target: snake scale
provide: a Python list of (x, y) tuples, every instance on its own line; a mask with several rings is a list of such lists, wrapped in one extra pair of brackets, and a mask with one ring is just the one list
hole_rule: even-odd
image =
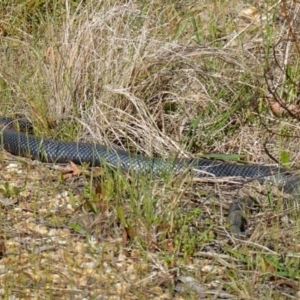
[[(40, 138), (33, 135), (15, 130), (13, 125), (14, 119), (6, 117), (0, 117), (0, 125), (2, 129), (1, 138), (1, 145), (7, 151), (15, 155), (28, 157), (45, 162), (67, 163), (71, 161), (77, 164), (88, 163), (92, 166), (100, 166), (105, 163), (125, 171), (131, 171), (143, 173), (150, 172), (158, 176), (170, 172), (179, 172), (189, 169), (197, 177), (209, 176), (220, 177), (236, 177), (252, 179), (257, 179), (262, 182), (269, 180), (276, 183), (278, 186), (291, 193), (298, 188), (299, 181), (299, 177), (289, 174), (285, 168), (263, 165), (251, 165), (239, 164), (203, 158), (191, 159), (183, 159), (165, 160), (161, 158), (151, 158), (114, 148), (110, 148), (103, 145), (97, 144), (78, 142), (67, 142)], [(20, 127), (27, 125), (27, 121), (17, 121)], [(237, 210), (235, 205), (234, 211)]]

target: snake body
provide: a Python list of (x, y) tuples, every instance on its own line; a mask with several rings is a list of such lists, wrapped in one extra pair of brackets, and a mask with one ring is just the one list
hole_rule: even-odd
[[(165, 160), (161, 158), (151, 158), (114, 148), (110, 148), (103, 145), (79, 142), (66, 142), (40, 138), (33, 135), (15, 130), (13, 125), (15, 120), (9, 118), (0, 116), (0, 126), (2, 129), (1, 140), (1, 144), (4, 149), (12, 154), (46, 162), (66, 163), (71, 161), (77, 164), (89, 163), (92, 166), (102, 166), (107, 164), (125, 171), (131, 171), (143, 173), (151, 173), (160, 176), (166, 173), (184, 171), (188, 169), (197, 177), (209, 176), (220, 177), (237, 177), (253, 179), (257, 179), (263, 182), (270, 179), (286, 191), (298, 196), (300, 177), (295, 175), (290, 175), (285, 168), (263, 165), (251, 165), (239, 164), (203, 158), (191, 159), (181, 159)], [(243, 234), (245, 221), (243, 211), (243, 204), (238, 201), (231, 204), (228, 210), (228, 218), (230, 225), (230, 229), (233, 234)], [(27, 128), (28, 122), (22, 120), (17, 122), (19, 127), (23, 127)]]
[(40, 138), (30, 134), (14, 130), (12, 125), (15, 120), (5, 117), (0, 117), (0, 124), (2, 128), (1, 141), (2, 147), (7, 151), (15, 155), (29, 157), (33, 159), (48, 162), (65, 163), (71, 161), (77, 164), (89, 163), (92, 166), (101, 166), (105, 163), (125, 171), (131, 171), (144, 173), (151, 172), (159, 176), (165, 173), (172, 172), (177, 172), (189, 169), (198, 177), (208, 176), (223, 177), (231, 176), (245, 178), (257, 178), (264, 181), (271, 176), (276, 178), (277, 183), (282, 187), (289, 189), (297, 184), (299, 180), (289, 176), (285, 168), (263, 165), (251, 165), (239, 164), (203, 158), (191, 159), (181, 159), (167, 160), (160, 158), (151, 158), (144, 156), (131, 153), (123, 150), (107, 147), (103, 145), (97, 144), (78, 142), (67, 142)]

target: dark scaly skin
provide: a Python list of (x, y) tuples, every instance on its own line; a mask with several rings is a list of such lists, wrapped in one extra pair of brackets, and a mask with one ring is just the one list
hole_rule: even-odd
[[(165, 160), (161, 158), (150, 158), (140, 155), (135, 155), (123, 150), (111, 148), (98, 144), (75, 142), (66, 142), (40, 138), (33, 135), (17, 131), (12, 128), (13, 119), (4, 117), (0, 117), (0, 124), (3, 128), (2, 133), (2, 144), (3, 148), (14, 155), (30, 157), (37, 160), (48, 162), (66, 163), (72, 161), (77, 164), (88, 163), (92, 166), (100, 166), (104, 163), (108, 163), (114, 167), (119, 168), (125, 171), (146, 172), (150, 172), (159, 175), (173, 171), (177, 172), (189, 168), (196, 177), (210, 176), (221, 177), (230, 177), (257, 178), (263, 181), (269, 176), (278, 176), (278, 180), (282, 182), (287, 179), (285, 175), (286, 170), (282, 168), (266, 166), (267, 165), (249, 165), (230, 163), (221, 161), (202, 158), (194, 159), (185, 159)], [(26, 121), (17, 121), (21, 127), (27, 125)]]
[(231, 203), (228, 210), (228, 219), (230, 226), (230, 230), (232, 234), (243, 236), (245, 233), (246, 229), (247, 221), (245, 217), (245, 211), (251, 209), (253, 206), (255, 202), (251, 197), (247, 196), (246, 196), (236, 201)]
[[(2, 129), (1, 140), (2, 147), (7, 151), (15, 155), (28, 157), (45, 162), (66, 163), (71, 161), (77, 164), (88, 163), (92, 166), (100, 166), (105, 163), (125, 171), (131, 171), (143, 173), (152, 173), (158, 176), (172, 172), (177, 172), (189, 169), (197, 177), (211, 176), (218, 177), (237, 177), (253, 179), (257, 179), (262, 182), (270, 180), (276, 183), (287, 192), (298, 194), (299, 177), (289, 175), (285, 169), (280, 167), (272, 167), (264, 165), (252, 165), (238, 164), (202, 158), (194, 159), (183, 159), (165, 160), (161, 158), (150, 158), (140, 155), (135, 155), (123, 150), (111, 148), (98, 144), (75, 142), (66, 142), (40, 138), (30, 134), (14, 130), (13, 125), (15, 122), (13, 119), (0, 116), (0, 125)], [(229, 218), (234, 232), (238, 233), (239, 229), (242, 225), (242, 220), (241, 209), (234, 207), (229, 213)], [(21, 128), (28, 128), (28, 122), (23, 120), (16, 121)]]

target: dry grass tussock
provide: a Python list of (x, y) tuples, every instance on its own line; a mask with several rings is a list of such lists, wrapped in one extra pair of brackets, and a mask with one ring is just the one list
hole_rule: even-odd
[[(243, 56), (249, 54), (238, 47), (224, 47), (204, 46), (172, 40), (168, 34), (173, 28), (161, 20), (161, 14), (165, 14), (173, 5), (164, 8), (159, 15), (150, 5), (148, 14), (144, 15), (137, 4), (116, 4), (110, 7), (100, 4), (87, 13), (85, 9), (78, 8), (77, 14), (72, 14), (67, 10), (63, 25), (49, 24), (44, 32), (45, 38), (40, 49), (32, 49), (29, 42), (24, 48), (31, 69), (32, 75), (15, 88), (16, 95), (23, 98), (29, 106), (14, 109), (38, 119), (45, 127), (45, 118), (51, 123), (73, 117), (84, 126), (80, 136), (91, 135), (90, 139), (114, 144), (150, 155), (157, 154), (164, 156), (184, 155), (189, 150), (199, 153), (210, 150), (205, 148), (207, 140), (212, 143), (219, 138), (223, 138), (230, 123), (236, 122), (236, 113), (249, 104), (251, 94), (241, 98), (245, 89), (254, 87), (260, 91), (262, 85), (257, 83), (257, 73), (250, 70), (254, 62), (247, 65)], [(246, 73), (249, 77), (246, 82), (242, 75)], [(213, 115), (214, 110), (220, 112), (219, 116)], [(231, 44), (235, 37), (231, 37)], [(9, 85), (13, 84), (8, 80)]]
[[(220, 69), (237, 73), (242, 71), (247, 67), (238, 61), (232, 51), (221, 50), (213, 47), (203, 47), (183, 44), (159, 38), (166, 24), (159, 24), (156, 16), (143, 16), (134, 3), (122, 5), (116, 5), (110, 9), (95, 10), (91, 15), (86, 16), (79, 15), (79, 19), (70, 17), (66, 20), (65, 29), (57, 42), (57, 46), (50, 46), (51, 59), (45, 64), (47, 83), (51, 83), (50, 90), (55, 93), (49, 104), (49, 111), (56, 119), (76, 115), (84, 123), (94, 139), (109, 141), (150, 155), (156, 153), (163, 155), (184, 153), (181, 143), (187, 143), (185, 136), (191, 125), (208, 105), (214, 105), (209, 89), (218, 94), (218, 82), (223, 81), (222, 85), (229, 84), (232, 79), (226, 74), (208, 70), (206, 61), (219, 65)], [(74, 100), (78, 114), (74, 114)], [(223, 110), (227, 109), (225, 102)]]
[[(299, 168), (299, 46), (299, 4), (295, 1), (253, 1), (251, 6), (241, 1), (164, 1), (76, 1), (39, 1), (2, 5), (0, 51), (0, 92), (1, 114), (27, 117), (32, 120), (37, 134), (63, 140), (84, 140), (112, 145), (150, 156), (198, 156), (204, 153), (226, 154), (225, 159), (241, 158), (253, 162), (274, 163), (263, 147), (284, 164)], [(237, 182), (226, 182), (222, 179), (193, 179), (186, 174), (164, 178), (130, 177), (95, 169), (70, 170), (81, 176), (63, 176), (65, 168), (25, 161), (3, 156), (0, 161), (3, 170), (0, 194), (4, 196), (0, 242), (0, 253), (3, 238), (8, 251), (0, 263), (0, 294), (4, 296), (62, 298), (67, 295), (76, 299), (116, 299), (120, 297), (131, 299), (202, 299), (211, 297), (215, 299), (292, 299), (299, 290), (299, 236), (298, 205), (286, 207), (293, 199), (277, 190), (251, 182), (241, 190)], [(255, 207), (249, 208), (247, 238), (231, 236), (225, 214), (229, 202), (242, 196), (255, 198)]]

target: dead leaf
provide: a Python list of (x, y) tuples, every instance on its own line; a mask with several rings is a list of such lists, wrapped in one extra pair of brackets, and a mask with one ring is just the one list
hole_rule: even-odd
[(5, 239), (3, 235), (4, 234), (0, 234), (0, 259), (3, 258), (4, 254), (5, 255), (6, 250), (5, 243)]
[(125, 229), (127, 233), (127, 235), (131, 240), (134, 239), (135, 235), (136, 237), (136, 232), (134, 228), (132, 227), (125, 227)]
[(122, 247), (122, 251), (124, 255), (128, 257), (130, 256), (130, 252), (125, 248), (127, 248), (127, 244), (128, 240), (132, 240), (136, 235), (136, 233), (133, 227), (128, 227), (124, 226), (122, 232), (122, 244), (121, 242)]
[(68, 172), (64, 174), (63, 173), (63, 178), (65, 179), (69, 179), (73, 177), (79, 176), (81, 173), (81, 171), (77, 165), (71, 161), (69, 161), (69, 165), (71, 168), (71, 170), (68, 170)]
[(93, 169), (92, 176), (95, 177), (99, 177), (103, 175), (105, 171), (106, 170), (100, 167), (94, 167)]
[(4, 25), (2, 24), (1, 23), (0, 27), (2, 34), (3, 37), (6, 37), (8, 34), (6, 29)]
[(96, 183), (94, 188), (95, 188), (96, 195), (98, 196), (101, 201), (107, 196), (107, 191), (105, 187), (105, 185), (106, 181), (102, 182), (98, 182)]
[(73, 176), (77, 176), (80, 175), (81, 172), (77, 165), (71, 161), (69, 161), (69, 165), (71, 166), (72, 170), (72, 172)]
[(284, 286), (282, 285), (288, 286), (297, 291), (299, 288), (297, 284), (290, 280), (280, 279), (276, 281), (276, 284), (279, 286)]
[(277, 116), (288, 116), (291, 114), (290, 113), (296, 117), (300, 117), (300, 105), (288, 103), (283, 102), (285, 101), (275, 99), (273, 98), (265, 98), (270, 107), (272, 112)]
[(122, 247), (122, 251), (123, 255), (126, 255), (124, 256), (129, 257), (130, 255), (130, 251), (129, 251), (125, 248), (127, 247), (128, 235), (126, 229), (127, 228), (123, 228), (122, 235), (122, 244), (121, 242)]
[(277, 268), (273, 266), (265, 260), (264, 259), (264, 264), (265, 270), (273, 274), (275, 274), (277, 272)]
[(95, 212), (100, 212), (106, 211), (109, 207), (109, 206), (105, 200), (107, 195), (107, 191), (105, 187), (106, 181), (94, 181), (93, 191), (93, 195), (90, 200), (88, 200), (83, 204), (86, 209), (91, 209)]

